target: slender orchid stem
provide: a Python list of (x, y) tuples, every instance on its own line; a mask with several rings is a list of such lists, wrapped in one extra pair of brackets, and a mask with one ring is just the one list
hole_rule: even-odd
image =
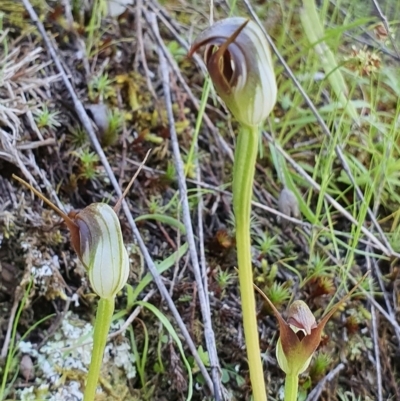
[(115, 297), (110, 298), (100, 298), (96, 315), (94, 330), (93, 349), (84, 396), (84, 401), (94, 401), (99, 376), (102, 363), (105, 346), (114, 310), (115, 302)]
[(258, 139), (259, 131), (258, 126), (248, 126), (242, 125), (238, 138), (236, 147), (233, 177), (233, 206), (235, 217), (236, 234), (238, 265), (245, 339), (254, 401), (267, 401), (262, 364), (260, 355), (260, 351), (253, 281), (251, 249), (250, 226), (251, 201), (252, 197), (255, 166), (258, 148)]
[(294, 374), (287, 374), (285, 380), (285, 388), (284, 401), (297, 401), (298, 387), (298, 375)]

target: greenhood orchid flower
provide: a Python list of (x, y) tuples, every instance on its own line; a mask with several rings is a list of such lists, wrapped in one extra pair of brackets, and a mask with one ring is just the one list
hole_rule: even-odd
[[(281, 335), (277, 342), (276, 353), (278, 363), (282, 370), (287, 374), (294, 374), (298, 375), (304, 372), (308, 367), (311, 361), (313, 353), (319, 344), (323, 327), (318, 332), (318, 327), (314, 316), (305, 302), (299, 300), (294, 302), (289, 308), (287, 321), (284, 325), (278, 318)], [(308, 337), (304, 344), (301, 343)], [(285, 343), (285, 350), (282, 348)]]
[(96, 294), (103, 298), (112, 298), (119, 292), (126, 283), (129, 273), (129, 258), (124, 244), (119, 220), (114, 210), (108, 205), (104, 203), (95, 203), (88, 206), (74, 216), (74, 222), (78, 228), (79, 234), (77, 238), (72, 235), (72, 243), (78, 255), (88, 274), (91, 286)]
[(19, 177), (14, 176), (18, 181), (31, 190), (63, 218), (70, 232), (72, 245), (82, 263), (87, 271), (92, 288), (100, 298), (95, 320), (93, 349), (84, 396), (84, 401), (93, 401), (95, 398), (97, 385), (105, 347), (115, 305), (115, 295), (125, 286), (129, 273), (129, 257), (123, 242), (121, 227), (116, 212), (108, 205), (104, 203), (93, 203), (77, 213), (66, 214), (56, 206), (42, 194)]
[(286, 321), (265, 294), (257, 288), (257, 290), (264, 298), (271, 308), (279, 324), (280, 336), (277, 343), (276, 354), (279, 365), (284, 372), (288, 375), (293, 375), (297, 376), (305, 371), (308, 367), (313, 355), (321, 341), (322, 333), (327, 323), (332, 316), (359, 286), (366, 276), (366, 274), (346, 296), (334, 305), (318, 324), (314, 316), (305, 302), (300, 300), (294, 301), (289, 308)]
[(194, 42), (189, 52), (189, 57), (200, 48), (206, 46), (204, 59), (208, 70), (217, 92), (239, 123), (250, 126), (258, 126), (268, 117), (276, 102), (277, 90), (271, 55), (268, 43), (263, 33), (255, 22), (241, 17), (234, 17), (219, 21), (201, 33)]
[(71, 237), (71, 243), (79, 258), (88, 273), (90, 283), (95, 293), (102, 298), (107, 299), (112, 299), (123, 287), (126, 284), (130, 270), (128, 253), (124, 245), (120, 223), (117, 215), (113, 208), (104, 203), (93, 203), (82, 210), (78, 212), (71, 212), (67, 215), (50, 201), (42, 194), (19, 177), (14, 176), (15, 179), (31, 190), (41, 199), (47, 204), (63, 219), (69, 230)]

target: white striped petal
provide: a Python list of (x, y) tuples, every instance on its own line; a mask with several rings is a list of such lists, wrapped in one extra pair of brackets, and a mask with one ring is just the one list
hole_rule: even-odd
[(78, 224), (80, 233), (80, 248), (78, 255), (81, 261), (87, 270), (91, 286), (97, 295), (103, 298), (110, 298), (114, 296), (122, 289), (126, 282), (129, 274), (129, 258), (124, 244), (119, 220), (115, 212), (109, 205), (102, 203), (93, 203), (76, 215), (76, 223)]

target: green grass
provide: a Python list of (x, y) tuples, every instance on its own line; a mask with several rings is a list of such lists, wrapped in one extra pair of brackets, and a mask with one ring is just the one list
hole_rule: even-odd
[(17, 338), (17, 329), (20, 322), (23, 311), (29, 298), (33, 283), (33, 279), (31, 279), (25, 286), (23, 290), (23, 295), (18, 307), (13, 324), (9, 346), (4, 366), (0, 368), (2, 379), (0, 383), (0, 401), (6, 400), (9, 393), (18, 376), (20, 367), (18, 363), (21, 357), (18, 347), (19, 343), (24, 341), (28, 336), (44, 322), (54, 317), (54, 315), (49, 315), (37, 321), (19, 338)]

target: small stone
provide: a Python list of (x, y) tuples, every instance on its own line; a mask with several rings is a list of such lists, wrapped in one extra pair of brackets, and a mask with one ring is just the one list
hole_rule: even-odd
[(33, 379), (35, 374), (34, 370), (34, 366), (31, 358), (29, 355), (25, 354), (22, 358), (20, 364), (20, 371), (23, 378), (27, 381), (29, 381)]
[[(278, 201), (278, 208), (281, 213), (294, 218), (300, 218), (301, 216), (297, 199), (292, 191), (285, 187), (281, 192)], [(288, 223), (288, 221), (282, 218), (281, 224), (285, 227)]]

